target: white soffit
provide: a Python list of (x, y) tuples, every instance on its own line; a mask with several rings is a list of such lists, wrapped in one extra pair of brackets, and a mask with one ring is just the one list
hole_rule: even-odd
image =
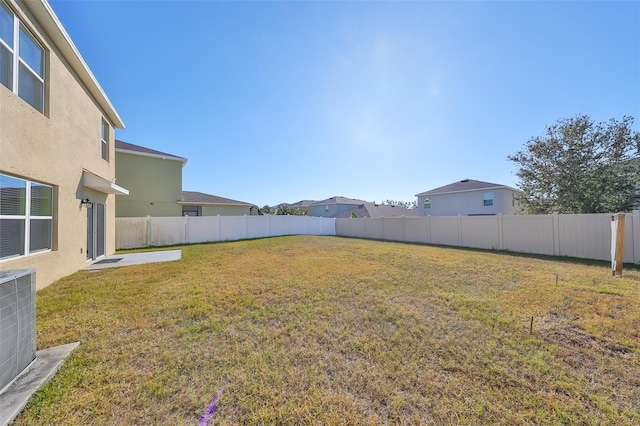
[(125, 195), (129, 195), (129, 191), (127, 189), (123, 188), (108, 180), (88, 172), (84, 171), (83, 174), (83, 186), (89, 188), (93, 189), (100, 192), (110, 194)]
[(49, 4), (46, 0), (38, 1), (18, 1), (20, 7), (28, 9), (31, 13), (42, 26), (45, 32), (60, 50), (63, 56), (68, 62), (70, 66), (76, 73), (91, 95), (98, 103), (112, 123), (114, 127), (124, 129), (125, 125), (107, 96), (80, 53)]

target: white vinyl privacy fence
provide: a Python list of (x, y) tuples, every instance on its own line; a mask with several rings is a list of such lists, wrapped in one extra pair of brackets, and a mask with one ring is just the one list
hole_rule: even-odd
[(195, 243), (239, 240), (299, 234), (312, 235), (335, 235), (335, 218), (284, 215), (280, 216), (272, 215), (261, 215), (259, 216), (207, 216), (116, 218), (116, 248), (120, 249)]
[[(606, 214), (555, 215), (463, 216), (435, 217), (345, 218), (340, 219), (303, 216), (236, 216), (116, 218), (117, 249), (192, 243), (238, 240), (297, 234), (316, 235), (332, 235), (370, 239), (511, 251), (513, 252), (572, 257), (600, 260), (611, 260), (611, 214)], [(626, 214), (624, 262), (640, 264), (640, 216), (638, 211)]]
[[(486, 249), (505, 250), (522, 253), (563, 256), (600, 260), (611, 260), (611, 214), (590, 214), (562, 215), (547, 215), (471, 216), (376, 218), (348, 219), (336, 218), (336, 235), (352, 237)], [(626, 214), (624, 262), (631, 263), (640, 263), (640, 216), (638, 211)]]

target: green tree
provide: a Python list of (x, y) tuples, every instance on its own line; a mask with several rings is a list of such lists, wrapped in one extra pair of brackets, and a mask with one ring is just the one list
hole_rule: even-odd
[(298, 209), (292, 208), (284, 204), (281, 204), (280, 207), (279, 205), (275, 214), (278, 215), (297, 215), (301, 216), (305, 214)]
[(417, 208), (417, 201), (410, 201), (410, 202), (391, 200), (387, 199), (387, 200), (382, 201), (381, 205), (387, 205), (405, 208), (409, 209), (413, 209)]
[(620, 121), (612, 119), (607, 122), (596, 123), (587, 115), (579, 115), (572, 118), (561, 120), (547, 127), (545, 135), (531, 138), (522, 149), (507, 158), (520, 166), (516, 174), (519, 179), (518, 187), (524, 192), (519, 201), (524, 212), (534, 214), (563, 213), (604, 213), (628, 211), (640, 204), (640, 160), (638, 156), (640, 149), (640, 133), (632, 130), (633, 118), (626, 116)]
[(265, 205), (259, 210), (259, 214), (265, 215), (266, 214), (271, 214), (273, 213), (271, 207), (267, 205)]

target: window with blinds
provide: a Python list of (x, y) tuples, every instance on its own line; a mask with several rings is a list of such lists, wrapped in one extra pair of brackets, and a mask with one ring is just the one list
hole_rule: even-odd
[(6, 175), (0, 174), (0, 260), (35, 253), (40, 251), (51, 250), (52, 246), (53, 218), (53, 190), (51, 186)]
[(201, 210), (201, 206), (183, 205), (182, 208), (182, 216), (201, 216), (202, 214)]

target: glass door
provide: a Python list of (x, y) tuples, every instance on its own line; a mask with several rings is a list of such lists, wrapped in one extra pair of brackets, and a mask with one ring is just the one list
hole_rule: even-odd
[(91, 260), (94, 259), (94, 224), (93, 215), (94, 217), (93, 210), (93, 204), (87, 204), (87, 243), (86, 250), (87, 260)]
[(96, 203), (95, 205), (96, 215), (96, 245), (95, 249), (96, 258), (100, 257), (105, 255), (105, 205)]
[(98, 203), (92, 203), (88, 205), (87, 214), (87, 260), (93, 260), (105, 255), (105, 205)]

